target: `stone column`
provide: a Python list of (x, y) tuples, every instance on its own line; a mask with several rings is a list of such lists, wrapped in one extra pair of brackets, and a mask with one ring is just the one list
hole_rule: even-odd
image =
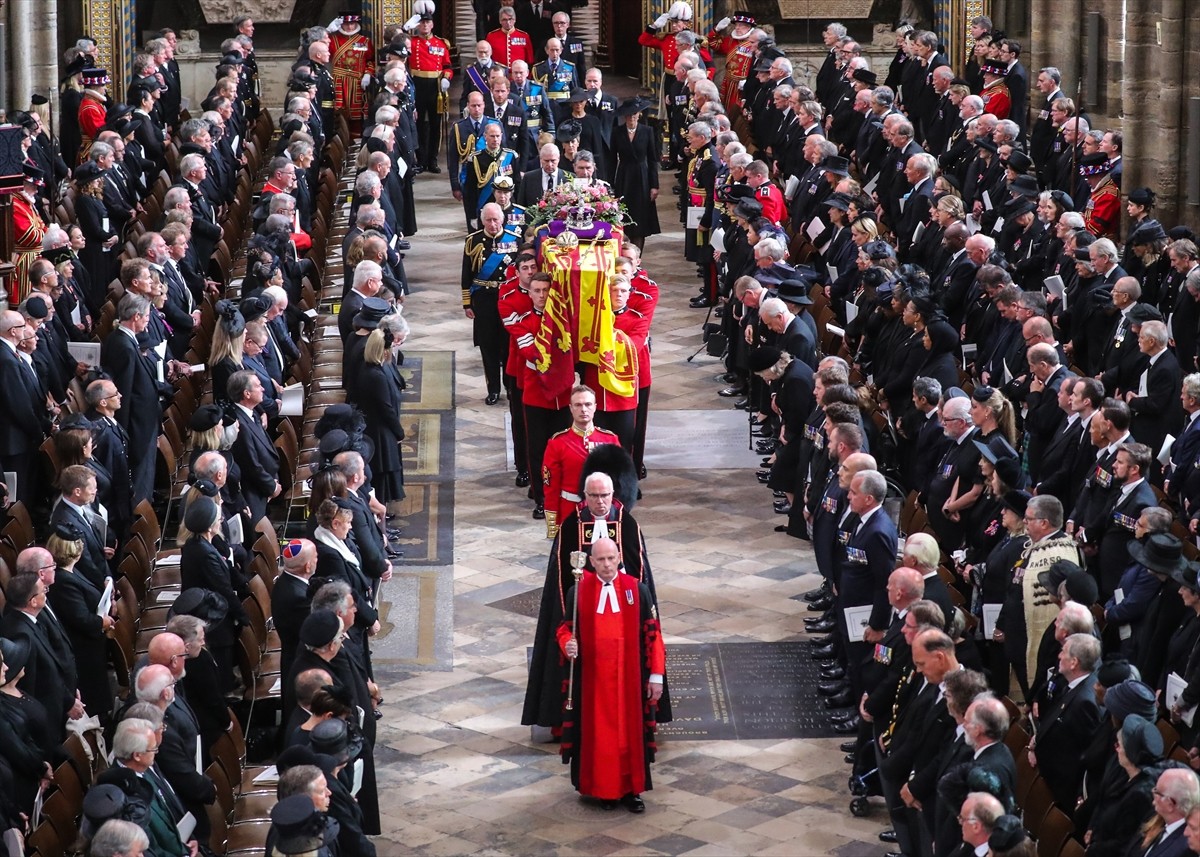
[(59, 78), (58, 63), (58, 13), (56, 0), (31, 0), (35, 10), (32, 26), (31, 50), (29, 51), (30, 73), (30, 86), (27, 92), (15, 91), (18, 105), (25, 107), (29, 96), (35, 92), (49, 96), (57, 107), (57, 90)]
[(10, 70), (9, 84), (11, 89), (6, 102), (7, 110), (25, 109), (32, 89), (32, 53), (28, 46), (32, 43), (34, 21), (37, 9), (41, 4), (40, 0), (11, 0), (8, 4), (8, 46)]

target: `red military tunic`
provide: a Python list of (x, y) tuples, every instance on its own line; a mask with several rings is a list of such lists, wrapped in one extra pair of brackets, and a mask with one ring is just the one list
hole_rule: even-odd
[(351, 35), (339, 30), (330, 34), (330, 69), (334, 84), (334, 107), (345, 116), (351, 131), (357, 137), (361, 132), (363, 122), (368, 112), (368, 96), (361, 84), (363, 75), (371, 72), (374, 53), (374, 47), (369, 37), (361, 30)]
[(740, 83), (747, 79), (755, 62), (755, 52), (756, 43), (750, 40), (748, 36), (738, 40), (729, 35), (719, 36), (715, 29), (709, 33), (707, 41), (713, 52), (725, 55), (725, 72), (721, 87), (722, 104), (727, 108), (735, 104), (742, 105)]
[(507, 281), (499, 288), (498, 311), (503, 325), (513, 341), (508, 353), (507, 361), (504, 370), (505, 374), (514, 377), (518, 388), (524, 389), (524, 366), (525, 360), (520, 351), (521, 340), (526, 338), (528, 345), (532, 343), (540, 324), (540, 315), (534, 314), (532, 301), (527, 291), (521, 288), (518, 279), (514, 278)]
[(79, 154), (79, 163), (82, 164), (87, 158), (92, 144), (106, 124), (106, 109), (101, 96), (89, 90), (85, 90), (79, 107), (78, 118), (82, 141)]
[(620, 444), (616, 435), (603, 429), (595, 428), (585, 434), (573, 426), (554, 435), (548, 443), (543, 458), (542, 474), (544, 487), (547, 534), (550, 539), (556, 535), (558, 526), (583, 498), (577, 493), (584, 463), (594, 447), (603, 443)]
[(787, 214), (786, 204), (781, 190), (769, 181), (755, 189), (755, 198), (761, 203), (763, 208), (762, 215), (773, 223), (778, 224), (782, 223)]
[(8, 301), (10, 307), (16, 307), (30, 291), (29, 270), (33, 262), (40, 257), (46, 226), (37, 210), (35, 203), (21, 191), (12, 195), (12, 210), (14, 245), (14, 261), (16, 268), (9, 282)]
[(515, 28), (506, 34), (502, 29), (496, 29), (487, 34), (486, 41), (491, 45), (493, 60), (507, 68), (511, 68), (514, 61), (524, 60), (530, 68), (535, 64), (532, 38), (528, 33)]
[(1115, 240), (1117, 236), (1117, 228), (1120, 217), (1120, 193), (1110, 175), (1105, 175), (1104, 179), (1098, 184), (1091, 194), (1084, 213), (1085, 227), (1095, 236), (1109, 238)]
[(1008, 119), (1012, 104), (1010, 92), (1001, 78), (991, 86), (986, 86), (980, 95), (985, 104), (985, 113), (991, 114), (1001, 120)]
[(631, 283), (632, 287), (627, 306), (630, 310), (634, 310), (646, 319), (647, 333), (638, 344), (638, 386), (640, 391), (645, 390), (651, 386), (652, 380), (649, 330), (659, 298), (659, 288), (643, 270), (638, 270)]
[(562, 653), (574, 632), (579, 644), (574, 690), (577, 703), (573, 711), (564, 712), (562, 756), (572, 762), (572, 782), (581, 794), (604, 800), (614, 800), (651, 789), (648, 765), (654, 758), (655, 709), (646, 698), (646, 682), (651, 676), (660, 681), (665, 672), (665, 649), (658, 620), (646, 588), (636, 578), (618, 571), (609, 591), (594, 572), (585, 572), (578, 584), (578, 621), (573, 624), (566, 611), (556, 634)]
[(454, 74), (451, 58), (451, 49), (448, 43), (435, 34), (428, 37), (413, 36), (410, 40), (410, 54), (408, 61), (411, 75), (415, 78), (427, 79), (445, 77), (452, 80)]

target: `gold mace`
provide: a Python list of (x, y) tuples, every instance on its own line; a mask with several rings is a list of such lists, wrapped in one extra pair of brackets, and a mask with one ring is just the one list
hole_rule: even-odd
[(583, 551), (572, 551), (570, 555), (570, 561), (575, 584), (574, 588), (573, 605), (572, 632), (577, 644), (577, 650), (576, 657), (570, 659), (569, 671), (568, 696), (565, 705), (565, 710), (572, 711), (574, 707), (573, 700), (574, 667), (578, 654), (578, 632), (577, 627), (579, 592), (579, 585), (587, 559), (587, 554)]

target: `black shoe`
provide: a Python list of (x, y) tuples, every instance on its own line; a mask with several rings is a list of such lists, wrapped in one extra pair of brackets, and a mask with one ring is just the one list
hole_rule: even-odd
[(630, 794), (625, 796), (621, 799), (621, 803), (630, 813), (639, 814), (645, 812), (645, 806), (644, 802), (640, 796), (635, 794)]
[(545, 514), (544, 505), (539, 503), (533, 509), (531, 517), (536, 520), (545, 520)]
[(485, 399), (485, 404), (489, 406), (496, 405), (499, 401), (500, 397), (499, 393), (489, 393)]
[(647, 478), (647, 468), (643, 465), (638, 466), (638, 476), (639, 480), (643, 480)]
[(689, 306), (693, 308), (706, 308), (712, 306), (712, 302), (705, 296), (699, 296), (701, 297), (694, 298), (689, 301)]
[(739, 376), (733, 372), (727, 372), (722, 375), (717, 377), (719, 381), (730, 384), (736, 384), (739, 380)]
[(894, 851), (885, 852), (884, 857), (905, 857), (904, 852)]
[(808, 603), (808, 610), (814, 612), (822, 612), (832, 608), (834, 603), (832, 598), (828, 596)]
[(835, 659), (836, 655), (832, 647), (815, 647), (810, 654), (811, 659), (821, 661)]
[(436, 174), (440, 174), (442, 171), (440, 167), (435, 163), (427, 166), (426, 170), (431, 173)]
[[(857, 758), (855, 752), (847, 752), (844, 757), (844, 763), (852, 765), (856, 762)], [(851, 743), (857, 743), (855, 742), (848, 742)]]
[(424, 165), (419, 165), (412, 167), (414, 176), (419, 175), (426, 171)]
[(773, 496), (776, 500), (780, 500), (786, 498), (786, 492), (774, 490), (772, 492)]
[(769, 467), (764, 469), (760, 469), (755, 471), (756, 476), (760, 482), (765, 482), (770, 475), (770, 471)]
[(377, 708), (373, 708), (373, 716), (376, 721), (381, 720), (384, 714)]
[(860, 723), (860, 718), (856, 715), (849, 720), (834, 724), (832, 728), (836, 732), (840, 734), (845, 734), (854, 733), (858, 731)]
[(886, 843), (893, 844), (897, 842), (898, 838), (895, 829), (887, 829), (878, 834), (879, 841)]
[(844, 681), (835, 681), (837, 682), (823, 683), (817, 685), (819, 695), (828, 697), (832, 697), (840, 695), (848, 689), (848, 683)]
[(836, 623), (832, 620), (821, 620), (805, 627), (811, 633), (819, 633), (823, 634), (832, 632), (836, 627)]
[(789, 527), (785, 524), (775, 526), (774, 530), (775, 532), (784, 533), (788, 532)]
[(528, 487), (531, 483), (530, 473), (523, 471), (519, 471), (514, 482), (516, 487)]
[(857, 711), (853, 708), (847, 708), (847, 709), (830, 713), (828, 720), (832, 724), (842, 723), (857, 716)]
[(827, 697), (824, 701), (827, 708), (845, 708), (853, 705), (854, 699), (852, 691), (847, 687), (845, 690), (838, 694)]
[(390, 538), (398, 538), (402, 535), (402, 531), (400, 528), (392, 527), (386, 527), (385, 529), (386, 535)]
[(852, 753), (856, 751), (858, 747), (858, 743), (857, 740), (851, 740), (842, 743), (839, 747), (840, 751), (847, 753)]
[(760, 453), (767, 453), (774, 452), (777, 443), (773, 440), (761, 440), (756, 443), (756, 450)]
[(773, 464), (773, 456), (768, 456), (761, 459), (761, 466), (765, 468), (770, 468)]
[(411, 249), (411, 245), (409, 241), (405, 239), (399, 239), (396, 243), (395, 249), (398, 251), (406, 251)]
[(612, 811), (616, 809), (620, 802), (617, 800), (601, 800), (599, 803), (601, 808), (606, 811)]
[(822, 679), (830, 681), (842, 679), (845, 677), (845, 670), (839, 665), (836, 665), (820, 669), (820, 675)]
[(775, 514), (789, 514), (792, 508), (792, 504), (787, 502), (775, 503), (773, 507)]
[(718, 391), (718, 396), (726, 398), (731, 398), (743, 396), (746, 394), (746, 386), (731, 386)]
[(830, 589), (828, 583), (824, 583), (819, 587), (803, 594), (802, 598), (806, 601), (811, 602), (829, 595), (830, 593)]
[[(831, 621), (834, 617), (828, 613), (823, 613), (819, 616), (807, 617), (804, 620), (806, 630), (811, 632), (813, 631), (813, 627), (827, 621)], [(818, 633), (830, 633), (828, 632), (815, 632)]]

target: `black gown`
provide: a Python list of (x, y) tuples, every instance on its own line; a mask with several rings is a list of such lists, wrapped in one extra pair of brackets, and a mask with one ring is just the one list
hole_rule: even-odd
[(659, 165), (653, 131), (649, 126), (639, 124), (631, 141), (627, 128), (623, 124), (614, 129), (612, 141), (616, 166), (612, 189), (623, 201), (633, 222), (625, 227), (626, 234), (633, 238), (643, 238), (661, 233), (656, 204), (650, 197), (650, 190), (659, 188)]

